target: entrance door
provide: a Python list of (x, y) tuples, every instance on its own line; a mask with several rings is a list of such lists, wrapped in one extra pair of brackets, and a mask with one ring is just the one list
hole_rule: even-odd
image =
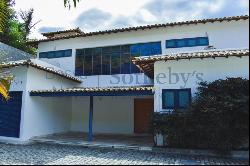
[(5, 101), (0, 95), (0, 136), (9, 137), (19, 138), (20, 130), (21, 113), (22, 99), (22, 92), (10, 92), (10, 99), (7, 101)]
[(149, 133), (150, 126), (152, 121), (152, 117), (154, 110), (154, 99), (135, 99), (134, 104), (134, 132), (137, 134), (142, 134)]

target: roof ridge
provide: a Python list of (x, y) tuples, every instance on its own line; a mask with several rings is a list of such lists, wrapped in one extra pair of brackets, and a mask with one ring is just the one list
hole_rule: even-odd
[(236, 20), (234, 21), (243, 20), (241, 19), (245, 20), (249, 19), (249, 15), (242, 15), (238, 16), (232, 16), (216, 18), (212, 18), (200, 19), (186, 21), (176, 22), (171, 22), (163, 24), (155, 24), (142, 26), (138, 26), (121, 28), (107, 30), (92, 32), (78, 34), (61, 36), (59, 37), (53, 37), (49, 39), (43, 39), (35, 41), (31, 41), (30, 43), (35, 43), (58, 40), (63, 39), (67, 39), (81, 37), (85, 37), (97, 35), (101, 35), (115, 33), (125, 32), (141, 30), (156, 28), (160, 28), (167, 27), (171, 26), (171, 27), (179, 25), (183, 25), (200, 24), (201, 23), (205, 24), (209, 22), (213, 23), (216, 22), (231, 21)]

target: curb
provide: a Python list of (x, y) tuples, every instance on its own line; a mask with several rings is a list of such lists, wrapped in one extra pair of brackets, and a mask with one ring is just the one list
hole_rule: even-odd
[(125, 150), (131, 150), (145, 152), (157, 153), (161, 153), (170, 155), (174, 155), (195, 156), (203, 156), (208, 157), (223, 158), (227, 158), (243, 160), (249, 160), (249, 151), (232, 151), (225, 154), (226, 153), (220, 153), (215, 151), (209, 150), (198, 150), (180, 149), (164, 148), (152, 147), (132, 146), (121, 145), (101, 144), (96, 143), (78, 142), (74, 142), (74, 143), (62, 141), (56, 141), (43, 139), (43, 140), (36, 139), (32, 141), (35, 143), (41, 143), (57, 145), (75, 146), (87, 148), (100, 149), (104, 149)]

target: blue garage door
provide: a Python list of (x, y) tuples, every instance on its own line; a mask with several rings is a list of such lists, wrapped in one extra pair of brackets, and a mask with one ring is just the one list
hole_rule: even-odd
[(0, 95), (0, 136), (9, 137), (19, 138), (20, 132), (21, 111), (22, 101), (22, 92), (10, 92), (10, 96), (11, 98), (7, 101), (5, 101)]

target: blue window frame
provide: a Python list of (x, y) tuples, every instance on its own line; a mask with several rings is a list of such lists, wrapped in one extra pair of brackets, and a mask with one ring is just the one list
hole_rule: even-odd
[(72, 49), (68, 49), (70, 50), (61, 50), (57, 51), (43, 52), (39, 53), (39, 58), (44, 58), (51, 59), (56, 58), (71, 57), (72, 55)]
[(192, 100), (191, 91), (191, 89), (166, 89), (162, 91), (162, 108), (165, 109), (185, 109), (189, 107)]
[(207, 37), (199, 37), (195, 38), (191, 38), (177, 39), (167, 40), (166, 43), (166, 48), (177, 48), (190, 47), (205, 46), (209, 46), (209, 38)]

